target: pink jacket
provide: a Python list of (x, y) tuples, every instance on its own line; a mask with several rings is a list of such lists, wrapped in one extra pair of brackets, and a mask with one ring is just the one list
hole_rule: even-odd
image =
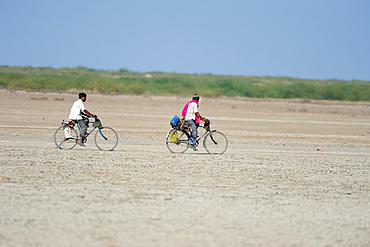
[[(186, 115), (188, 109), (188, 105), (193, 102), (199, 103), (198, 102), (197, 100), (191, 100), (191, 101), (187, 103), (184, 107), (182, 111), (182, 117), (184, 118)], [(198, 124), (200, 123), (200, 120), (196, 115), (195, 119), (195, 123)], [(198, 106), (199, 108), (199, 105)]]

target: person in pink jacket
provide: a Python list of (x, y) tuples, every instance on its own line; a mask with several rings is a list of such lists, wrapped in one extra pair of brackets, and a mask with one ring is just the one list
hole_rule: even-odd
[(192, 131), (192, 135), (190, 136), (189, 141), (190, 148), (191, 148), (195, 151), (197, 151), (196, 144), (196, 140), (198, 133), (197, 129), (201, 120), (206, 122), (206, 118), (202, 117), (199, 112), (198, 110), (200, 99), (199, 95), (195, 94), (194, 94), (191, 101), (187, 103), (184, 107), (182, 111), (182, 117), (188, 122), (190, 126)]

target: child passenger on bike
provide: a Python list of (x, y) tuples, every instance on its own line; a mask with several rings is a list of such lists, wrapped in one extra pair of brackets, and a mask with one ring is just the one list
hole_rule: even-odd
[(192, 133), (192, 134), (189, 139), (189, 143), (190, 147), (191, 148), (195, 151), (197, 151), (196, 144), (196, 140), (198, 133), (197, 129), (201, 120), (206, 122), (206, 118), (202, 117), (199, 112), (198, 109), (200, 101), (200, 96), (196, 94), (194, 94), (191, 101), (187, 103), (184, 107), (182, 111), (182, 117), (184, 117), (186, 122), (188, 122), (190, 127), (191, 127)]
[(80, 125), (80, 136), (79, 141), (76, 143), (81, 146), (84, 146), (83, 142), (83, 138), (86, 134), (88, 125), (84, 122), (82, 115), (84, 113), (88, 115), (93, 117), (97, 117), (97, 115), (91, 113), (85, 108), (84, 103), (87, 99), (87, 94), (83, 93), (79, 93), (79, 99), (74, 102), (71, 108), (69, 116), (69, 119), (76, 122)]

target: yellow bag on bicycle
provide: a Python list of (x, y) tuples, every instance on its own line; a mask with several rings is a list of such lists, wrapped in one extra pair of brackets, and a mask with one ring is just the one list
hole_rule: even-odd
[(171, 135), (171, 141), (173, 142), (177, 142), (178, 141), (178, 137), (177, 132), (172, 132)]

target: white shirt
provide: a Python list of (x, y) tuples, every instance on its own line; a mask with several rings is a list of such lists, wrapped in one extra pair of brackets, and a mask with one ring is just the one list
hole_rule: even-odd
[(80, 112), (85, 110), (87, 108), (85, 108), (82, 100), (80, 99), (78, 99), (78, 100), (74, 102), (71, 108), (70, 114), (69, 115), (69, 119), (74, 120), (78, 120), (82, 119)]
[(195, 120), (195, 115), (196, 117), (195, 113), (198, 112), (198, 104), (196, 102), (192, 102), (188, 104), (188, 106), (187, 111), (185, 116), (185, 120)]

